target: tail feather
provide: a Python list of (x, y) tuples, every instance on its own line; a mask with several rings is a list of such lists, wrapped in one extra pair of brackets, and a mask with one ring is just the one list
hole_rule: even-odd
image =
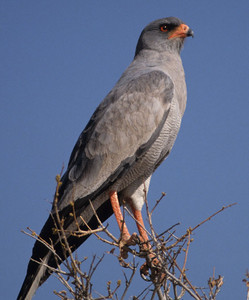
[[(45, 265), (51, 266), (53, 268), (57, 268), (57, 262), (55, 258), (53, 253), (44, 244), (37, 240), (33, 248), (32, 256), (28, 264), (27, 273), (17, 299), (18, 300), (31, 300), (36, 291), (48, 278), (52, 273)], [(61, 245), (57, 234), (54, 234), (53, 228), (55, 227), (54, 222), (54, 218), (50, 216), (44, 226), (39, 236), (39, 237), (51, 245), (51, 240), (57, 255), (61, 258), (61, 262), (66, 259), (64, 250)], [(105, 201), (96, 211), (100, 220), (103, 222), (113, 214), (112, 209), (109, 201)], [(90, 235), (86, 235), (81, 237), (69, 236), (67, 238), (72, 251), (76, 250)], [(70, 215), (69, 211), (64, 210), (61, 213), (62, 216), (66, 216), (64, 225), (67, 229), (70, 225), (70, 230), (72, 229), (71, 227), (74, 220)], [(87, 215), (86, 218), (90, 221), (86, 222), (91, 229), (96, 229), (99, 225), (99, 224), (93, 212), (91, 216)], [(84, 216), (84, 211), (87, 207), (81, 207), (78, 211), (79, 215)], [(81, 225), (81, 229), (86, 231), (88, 229), (85, 225)]]
[[(32, 261), (30, 261), (28, 269), (27, 274), (24, 281), (18, 296), (16, 300), (31, 300), (33, 296), (43, 280), (47, 268), (45, 266)], [(44, 264), (47, 264), (49, 259), (49, 253), (46, 258), (43, 260)], [(31, 267), (36, 269), (36, 273), (32, 273), (28, 270), (32, 268)]]

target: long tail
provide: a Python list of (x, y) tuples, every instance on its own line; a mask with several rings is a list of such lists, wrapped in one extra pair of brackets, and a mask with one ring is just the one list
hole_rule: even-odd
[[(31, 300), (33, 296), (38, 288), (45, 280), (45, 275), (47, 268), (43, 265), (41, 265), (30, 260), (28, 267), (27, 274), (24, 281), (18, 296), (17, 299), (20, 300)], [(47, 255), (43, 260), (44, 264), (48, 263), (50, 255), (48, 253)]]
[[(44, 244), (37, 240), (33, 248), (32, 256), (28, 264), (27, 273), (20, 291), (17, 300), (31, 300), (36, 291), (47, 279), (52, 273), (45, 265), (47, 265), (53, 268), (57, 268), (57, 262), (52, 252)], [(66, 259), (64, 250), (61, 245), (57, 234), (54, 234), (54, 219), (50, 216), (44, 226), (39, 236), (42, 239), (49, 244), (52, 242), (57, 255), (62, 259), (61, 262)], [(94, 213), (89, 216), (89, 210), (85, 209), (89, 206), (89, 201), (82, 207), (78, 208), (77, 214), (88, 220), (88, 226), (92, 229), (96, 229), (99, 225)], [(96, 211), (101, 221), (103, 222), (113, 214), (109, 200), (105, 201)], [(68, 236), (67, 239), (72, 251), (76, 250), (90, 235), (87, 235), (82, 237)], [(68, 208), (65, 214), (65, 210), (61, 213), (65, 218), (64, 230), (70, 227), (70, 231), (75, 220), (70, 215)], [(81, 230), (88, 230), (88, 227), (82, 225)], [(84, 211), (87, 211), (88, 215), (84, 216)]]
[[(51, 265), (52, 263), (51, 257), (52, 253), (50, 252), (48, 247), (47, 247), (38, 240), (37, 240), (33, 248), (32, 256), (28, 264), (27, 273), (17, 299), (20, 300), (31, 300), (35, 292), (41, 284), (45, 281), (49, 274), (45, 266), (37, 262), (41, 262)], [(53, 221), (51, 217), (49, 217), (42, 230), (40, 236), (43, 240), (48, 241), (51, 234), (52, 229), (54, 226)]]

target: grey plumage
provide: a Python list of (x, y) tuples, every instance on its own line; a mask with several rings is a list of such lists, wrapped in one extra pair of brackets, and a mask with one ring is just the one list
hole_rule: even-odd
[[(68, 230), (76, 230), (74, 221), (70, 214), (71, 209), (70, 202), (74, 200), (78, 221), (84, 230), (86, 229), (79, 216), (82, 216), (92, 229), (96, 228), (98, 224), (89, 203), (91, 200), (101, 220), (106, 220), (112, 213), (109, 201), (109, 192), (113, 190), (117, 191), (121, 201), (129, 199), (138, 210), (142, 210), (144, 182), (148, 190), (151, 175), (170, 152), (172, 148), (179, 129), (186, 104), (186, 88), (184, 71), (179, 53), (185, 39), (181, 37), (170, 39), (170, 34), (183, 23), (179, 19), (171, 17), (154, 21), (145, 27), (140, 36), (133, 61), (123, 74), (115, 86), (98, 107), (76, 143), (70, 158), (67, 170), (62, 178), (62, 184), (59, 191), (59, 199), (58, 206), (60, 213), (65, 219), (64, 227)], [(30, 261), (26, 277), (19, 295), (18, 299), (31, 299), (36, 290), (50, 275), (46, 268)], [(57, 266), (53, 257), (42, 243), (36, 242), (33, 251), (32, 258), (39, 261), (44, 260), (51, 266)], [(52, 239), (58, 254), (63, 256), (57, 236), (52, 234), (53, 221), (50, 215), (39, 236), (46, 240)], [(77, 238), (69, 236), (68, 240), (74, 251), (87, 237)], [(164, 32), (160, 30), (162, 25), (167, 26), (168, 31)], [(192, 35), (192, 31), (188, 29), (185, 36)]]

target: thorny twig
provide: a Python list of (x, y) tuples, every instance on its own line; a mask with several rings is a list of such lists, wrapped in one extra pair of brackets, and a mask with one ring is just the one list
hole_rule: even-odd
[(226, 206), (224, 206), (219, 210), (217, 211), (213, 214), (207, 218), (203, 221), (198, 224), (193, 228), (189, 227), (186, 233), (179, 238), (178, 238), (176, 242), (168, 247), (168, 249), (173, 248), (180, 242), (183, 241), (188, 235), (190, 230), (191, 233), (197, 229), (199, 227), (208, 221), (212, 219), (212, 218), (226, 209), (227, 209), (237, 204), (238, 203), (233, 203)]
[(215, 300), (218, 293), (219, 293), (220, 289), (223, 284), (223, 278), (220, 274), (216, 280), (215, 275), (215, 269), (213, 272), (213, 276), (209, 278), (208, 282), (209, 288), (209, 300)]
[[(235, 203), (223, 207), (219, 210), (194, 227), (187, 230), (185, 234), (178, 238), (175, 236), (175, 232), (171, 232), (179, 223), (175, 224), (160, 234), (156, 234), (152, 221), (152, 214), (157, 206), (165, 195), (165, 192), (156, 203), (150, 212), (147, 197), (146, 190), (144, 190), (144, 198), (150, 231), (149, 232), (144, 228), (151, 239), (152, 246), (147, 252), (147, 256), (153, 252), (159, 263), (155, 266), (150, 264), (151, 272), (150, 279), (151, 281), (143, 291), (132, 298), (141, 300), (146, 298), (151, 293), (150, 299), (154, 299), (155, 295), (161, 300), (166, 300), (181, 299), (186, 292), (194, 299), (198, 300), (202, 299), (211, 300), (215, 299), (223, 283), (223, 277), (219, 276), (216, 280), (214, 276), (208, 280), (209, 292), (209, 299), (203, 291), (203, 288), (199, 288), (202, 292), (204, 296), (200, 296), (197, 292), (198, 288), (194, 287), (187, 276), (186, 272), (187, 268), (187, 259), (189, 252), (192, 232), (219, 213), (235, 204)], [(117, 291), (121, 285), (121, 281), (118, 280), (115, 288), (111, 290), (111, 282), (107, 281), (107, 295), (105, 296), (96, 291), (93, 291), (100, 296), (94, 299), (92, 295), (93, 288), (92, 277), (103, 260), (104, 254), (95, 264), (96, 256), (94, 256), (87, 273), (81, 270), (81, 262), (73, 254), (67, 239), (69, 235), (80, 236), (94, 234), (100, 241), (105, 243), (114, 247), (119, 247), (119, 239), (112, 235), (107, 228), (100, 220), (91, 201), (89, 203), (99, 224), (99, 229), (92, 230), (87, 223), (81, 216), (79, 217), (82, 223), (89, 230), (82, 230), (75, 213), (74, 203), (72, 201), (72, 215), (74, 219), (77, 230), (70, 232), (63, 228), (64, 221), (60, 216), (57, 205), (58, 201), (60, 183), (60, 174), (56, 178), (57, 183), (53, 206), (55, 214), (53, 215), (55, 227), (55, 233), (57, 234), (63, 249), (63, 257), (59, 257), (54, 248), (53, 244), (48, 243), (42, 239), (33, 231), (28, 228), (31, 233), (25, 233), (42, 243), (49, 249), (54, 256), (57, 263), (57, 269), (45, 264), (42, 261), (37, 263), (43, 264), (55, 274), (67, 290), (75, 299), (80, 300), (89, 299), (87, 300), (114, 299), (119, 299)], [(128, 268), (132, 271), (129, 279), (124, 271), (125, 283), (125, 287), (121, 295), (120, 299), (124, 300), (135, 276), (138, 265), (136, 259), (144, 256), (144, 252), (137, 251), (135, 246), (124, 246), (126, 251), (133, 255), (133, 263), (127, 263), (122, 261), (121, 267)], [(68, 300), (67, 291), (53, 292), (63, 300)], [(177, 262), (178, 256), (185, 253), (182, 268)], [(105, 233), (110, 240), (100, 237), (99, 232)], [(62, 262), (67, 271), (62, 270), (60, 265)], [(249, 290), (248, 279), (243, 281), (245, 281)], [(176, 287), (180, 287), (180, 294), (179, 294)], [(74, 279), (70, 285), (69, 278)], [(106, 253), (113, 253), (113, 250)]]
[(130, 286), (132, 281), (137, 269), (138, 265), (138, 264), (135, 263), (135, 257), (133, 257), (132, 272), (131, 276), (130, 276), (129, 280), (128, 280), (125, 272), (123, 270), (123, 274), (125, 278), (125, 282), (127, 284), (125, 284), (126, 286), (124, 291), (121, 297), (121, 300), (124, 300), (128, 290)]

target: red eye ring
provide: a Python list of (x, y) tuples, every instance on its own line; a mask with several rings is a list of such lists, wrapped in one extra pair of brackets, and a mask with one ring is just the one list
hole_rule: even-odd
[(162, 25), (160, 28), (161, 31), (163, 32), (167, 32), (168, 30), (167, 25)]

